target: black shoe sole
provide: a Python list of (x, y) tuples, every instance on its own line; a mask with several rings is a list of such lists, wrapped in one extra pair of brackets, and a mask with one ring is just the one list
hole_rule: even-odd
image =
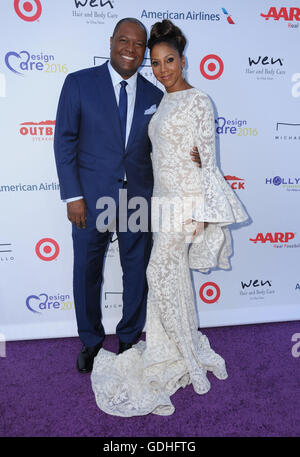
[(76, 364), (76, 367), (79, 373), (84, 373), (82, 374), (89, 373), (93, 370), (91, 369), (93, 368), (81, 369), (78, 367), (78, 364)]

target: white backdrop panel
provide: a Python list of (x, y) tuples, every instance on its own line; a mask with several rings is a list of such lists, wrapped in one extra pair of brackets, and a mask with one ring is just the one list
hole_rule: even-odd
[[(215, 109), (218, 162), (224, 174), (245, 206), (251, 218), (251, 223), (232, 231), (234, 253), (229, 271), (216, 270), (208, 274), (192, 272), (200, 327), (294, 320), (300, 318), (299, 254), (300, 242), (298, 213), (300, 184), (299, 166), (300, 124), (299, 110), (300, 96), (300, 62), (298, 56), (300, 32), (300, 4), (293, 1), (272, 2), (259, 0), (238, 1), (158, 0), (41, 0), (19, 1), (3, 0), (0, 36), (0, 138), (1, 150), (0, 185), (1, 219), (0, 256), (0, 332), (9, 340), (77, 336), (72, 287), (72, 251), (71, 228), (66, 216), (65, 204), (61, 202), (53, 152), (53, 135), (58, 97), (67, 73), (103, 63), (109, 55), (109, 38), (117, 21), (124, 17), (132, 16), (142, 20), (148, 29), (158, 20), (169, 17), (182, 29), (188, 40), (186, 51), (188, 81), (211, 96)], [(104, 323), (107, 333), (113, 333), (122, 311), (122, 279), (117, 241), (111, 244), (107, 255), (102, 296)], [(147, 55), (141, 72), (155, 83)]]

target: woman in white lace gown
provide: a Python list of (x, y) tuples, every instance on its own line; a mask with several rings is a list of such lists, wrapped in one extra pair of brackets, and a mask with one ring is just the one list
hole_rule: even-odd
[[(206, 375), (209, 370), (219, 379), (227, 379), (226, 365), (222, 357), (213, 351), (206, 336), (199, 332), (190, 273), (190, 267), (207, 272), (211, 267), (230, 268), (228, 259), (232, 252), (228, 225), (246, 220), (247, 216), (235, 194), (227, 183), (216, 165), (214, 116), (211, 103), (207, 95), (189, 85), (183, 78), (184, 56), (185, 39), (180, 30), (168, 20), (153, 25), (148, 45), (151, 53), (152, 68), (157, 79), (165, 85), (166, 92), (149, 125), (149, 133), (153, 150), (154, 187), (152, 205), (152, 220), (154, 235), (154, 243), (147, 271), (149, 289), (147, 307), (146, 342), (141, 341), (118, 356), (102, 348), (95, 359), (91, 379), (98, 407), (109, 414), (127, 417), (152, 413), (160, 415), (171, 415), (175, 410), (170, 397), (176, 390), (191, 383), (196, 393), (205, 394), (210, 390), (210, 383)], [(198, 168), (190, 159), (189, 152), (195, 144), (198, 148), (201, 159), (202, 168)], [(162, 211), (156, 211), (158, 202)], [(181, 203), (173, 206), (174, 202)]]

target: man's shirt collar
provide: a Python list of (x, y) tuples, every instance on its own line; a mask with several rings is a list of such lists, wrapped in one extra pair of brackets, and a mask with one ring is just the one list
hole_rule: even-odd
[[(114, 69), (109, 60), (108, 64), (108, 68), (112, 81), (114, 87), (118, 85), (123, 79), (121, 75)], [(127, 83), (130, 90), (135, 90), (136, 88), (138, 72), (137, 71), (134, 75), (127, 79), (126, 80)]]

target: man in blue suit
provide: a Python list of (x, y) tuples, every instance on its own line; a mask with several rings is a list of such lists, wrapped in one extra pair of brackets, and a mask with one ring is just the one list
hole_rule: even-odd
[[(163, 95), (161, 91), (137, 72), (144, 58), (147, 35), (144, 25), (135, 18), (124, 18), (116, 25), (111, 41), (110, 61), (103, 65), (82, 70), (68, 75), (61, 92), (57, 113), (54, 144), (55, 155), (62, 199), (67, 202), (68, 217), (72, 224), (72, 231), (74, 254), (73, 286), (78, 332), (83, 345), (77, 360), (77, 371), (84, 373), (91, 371), (94, 359), (102, 345), (105, 334), (101, 319), (100, 297), (104, 256), (111, 238), (109, 231), (101, 232), (97, 230), (96, 221), (99, 212), (95, 205), (100, 197), (108, 196), (113, 198), (118, 208), (120, 189), (127, 189), (128, 199), (137, 196), (147, 199), (149, 209), (153, 187), (153, 177), (150, 153), (151, 147), (147, 132), (149, 122)], [(145, 326), (147, 290), (146, 272), (152, 244), (151, 231), (143, 232), (120, 231), (117, 217), (116, 226), (123, 277), (123, 315), (115, 330), (119, 340), (119, 353), (130, 348), (137, 340)]]

